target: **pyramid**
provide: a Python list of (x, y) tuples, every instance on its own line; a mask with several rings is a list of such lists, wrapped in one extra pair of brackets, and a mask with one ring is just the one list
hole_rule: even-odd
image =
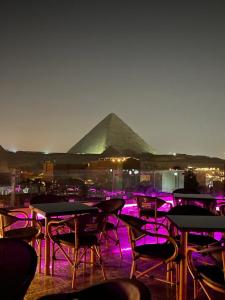
[(76, 144), (68, 151), (68, 153), (77, 154), (101, 154), (109, 148), (113, 149), (122, 155), (131, 152), (138, 154), (143, 153), (154, 153), (153, 149), (140, 137), (125, 123), (116, 115), (116, 114), (112, 113), (107, 116), (99, 123), (87, 134)]

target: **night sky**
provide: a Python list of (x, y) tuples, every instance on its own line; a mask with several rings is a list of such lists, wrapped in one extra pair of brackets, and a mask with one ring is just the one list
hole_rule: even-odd
[(21, 1), (0, 1), (0, 145), (9, 150), (28, 150), (54, 152), (66, 152), (109, 113), (114, 112), (147, 142), (160, 154), (177, 153), (198, 154), (225, 157), (225, 1), (207, 0), (181, 1), (125, 1), (119, 0), (105, 1), (59, 1), (53, 0)]

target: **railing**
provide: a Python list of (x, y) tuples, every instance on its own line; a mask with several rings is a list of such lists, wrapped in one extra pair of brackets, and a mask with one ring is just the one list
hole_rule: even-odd
[[(56, 173), (53, 178), (49, 178), (38, 176), (39, 179), (31, 180), (32, 178), (25, 180), (20, 172), (12, 173), (11, 187), (2, 185), (0, 184), (0, 205), (7, 204), (13, 206), (18, 206), (25, 203), (28, 203), (33, 194), (48, 193), (55, 193), (73, 197), (78, 196), (100, 196), (113, 197), (122, 196), (128, 198), (132, 198), (133, 193), (154, 194), (166, 193), (170, 194), (176, 189), (184, 187), (184, 170), (157, 170), (153, 171), (143, 170), (137, 170), (133, 169), (129, 170), (117, 169), (111, 169), (107, 170), (73, 170), (73, 172), (65, 173), (66, 172)], [(202, 182), (201, 187), (203, 193), (208, 193), (206, 183)]]

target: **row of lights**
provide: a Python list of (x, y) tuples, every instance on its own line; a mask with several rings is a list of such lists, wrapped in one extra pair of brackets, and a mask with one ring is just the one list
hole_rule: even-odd
[(126, 158), (113, 158), (110, 160), (114, 163), (115, 162), (122, 162), (126, 161)]
[[(135, 174), (135, 175), (139, 174), (139, 170), (135, 169), (131, 169), (133, 170), (121, 170), (124, 172), (128, 172), (129, 174), (130, 175)], [(108, 170), (111, 172), (113, 172), (113, 169)]]

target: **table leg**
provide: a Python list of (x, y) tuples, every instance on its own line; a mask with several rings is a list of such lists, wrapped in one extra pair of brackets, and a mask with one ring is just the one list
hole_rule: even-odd
[(50, 275), (50, 239), (48, 235), (47, 229), (48, 221), (49, 223), (49, 218), (46, 217), (45, 220), (45, 275)]
[(179, 300), (187, 300), (187, 250), (188, 236), (188, 232), (181, 232), (181, 254), (180, 269), (179, 288)]
[[(225, 270), (225, 250), (223, 251), (222, 252), (222, 260), (223, 266), (223, 270)], [(225, 237), (225, 233), (223, 233), (223, 240)], [(224, 281), (225, 279), (225, 271), (224, 273)]]
[[(37, 215), (35, 211), (33, 210), (31, 210), (31, 219), (37, 219)], [(31, 246), (35, 248), (35, 239), (33, 238), (31, 242)], [(33, 220), (32, 222), (32, 226), (36, 225), (35, 224)]]
[(91, 248), (90, 253), (90, 261), (91, 267), (94, 267), (95, 260), (95, 256), (94, 249)]

